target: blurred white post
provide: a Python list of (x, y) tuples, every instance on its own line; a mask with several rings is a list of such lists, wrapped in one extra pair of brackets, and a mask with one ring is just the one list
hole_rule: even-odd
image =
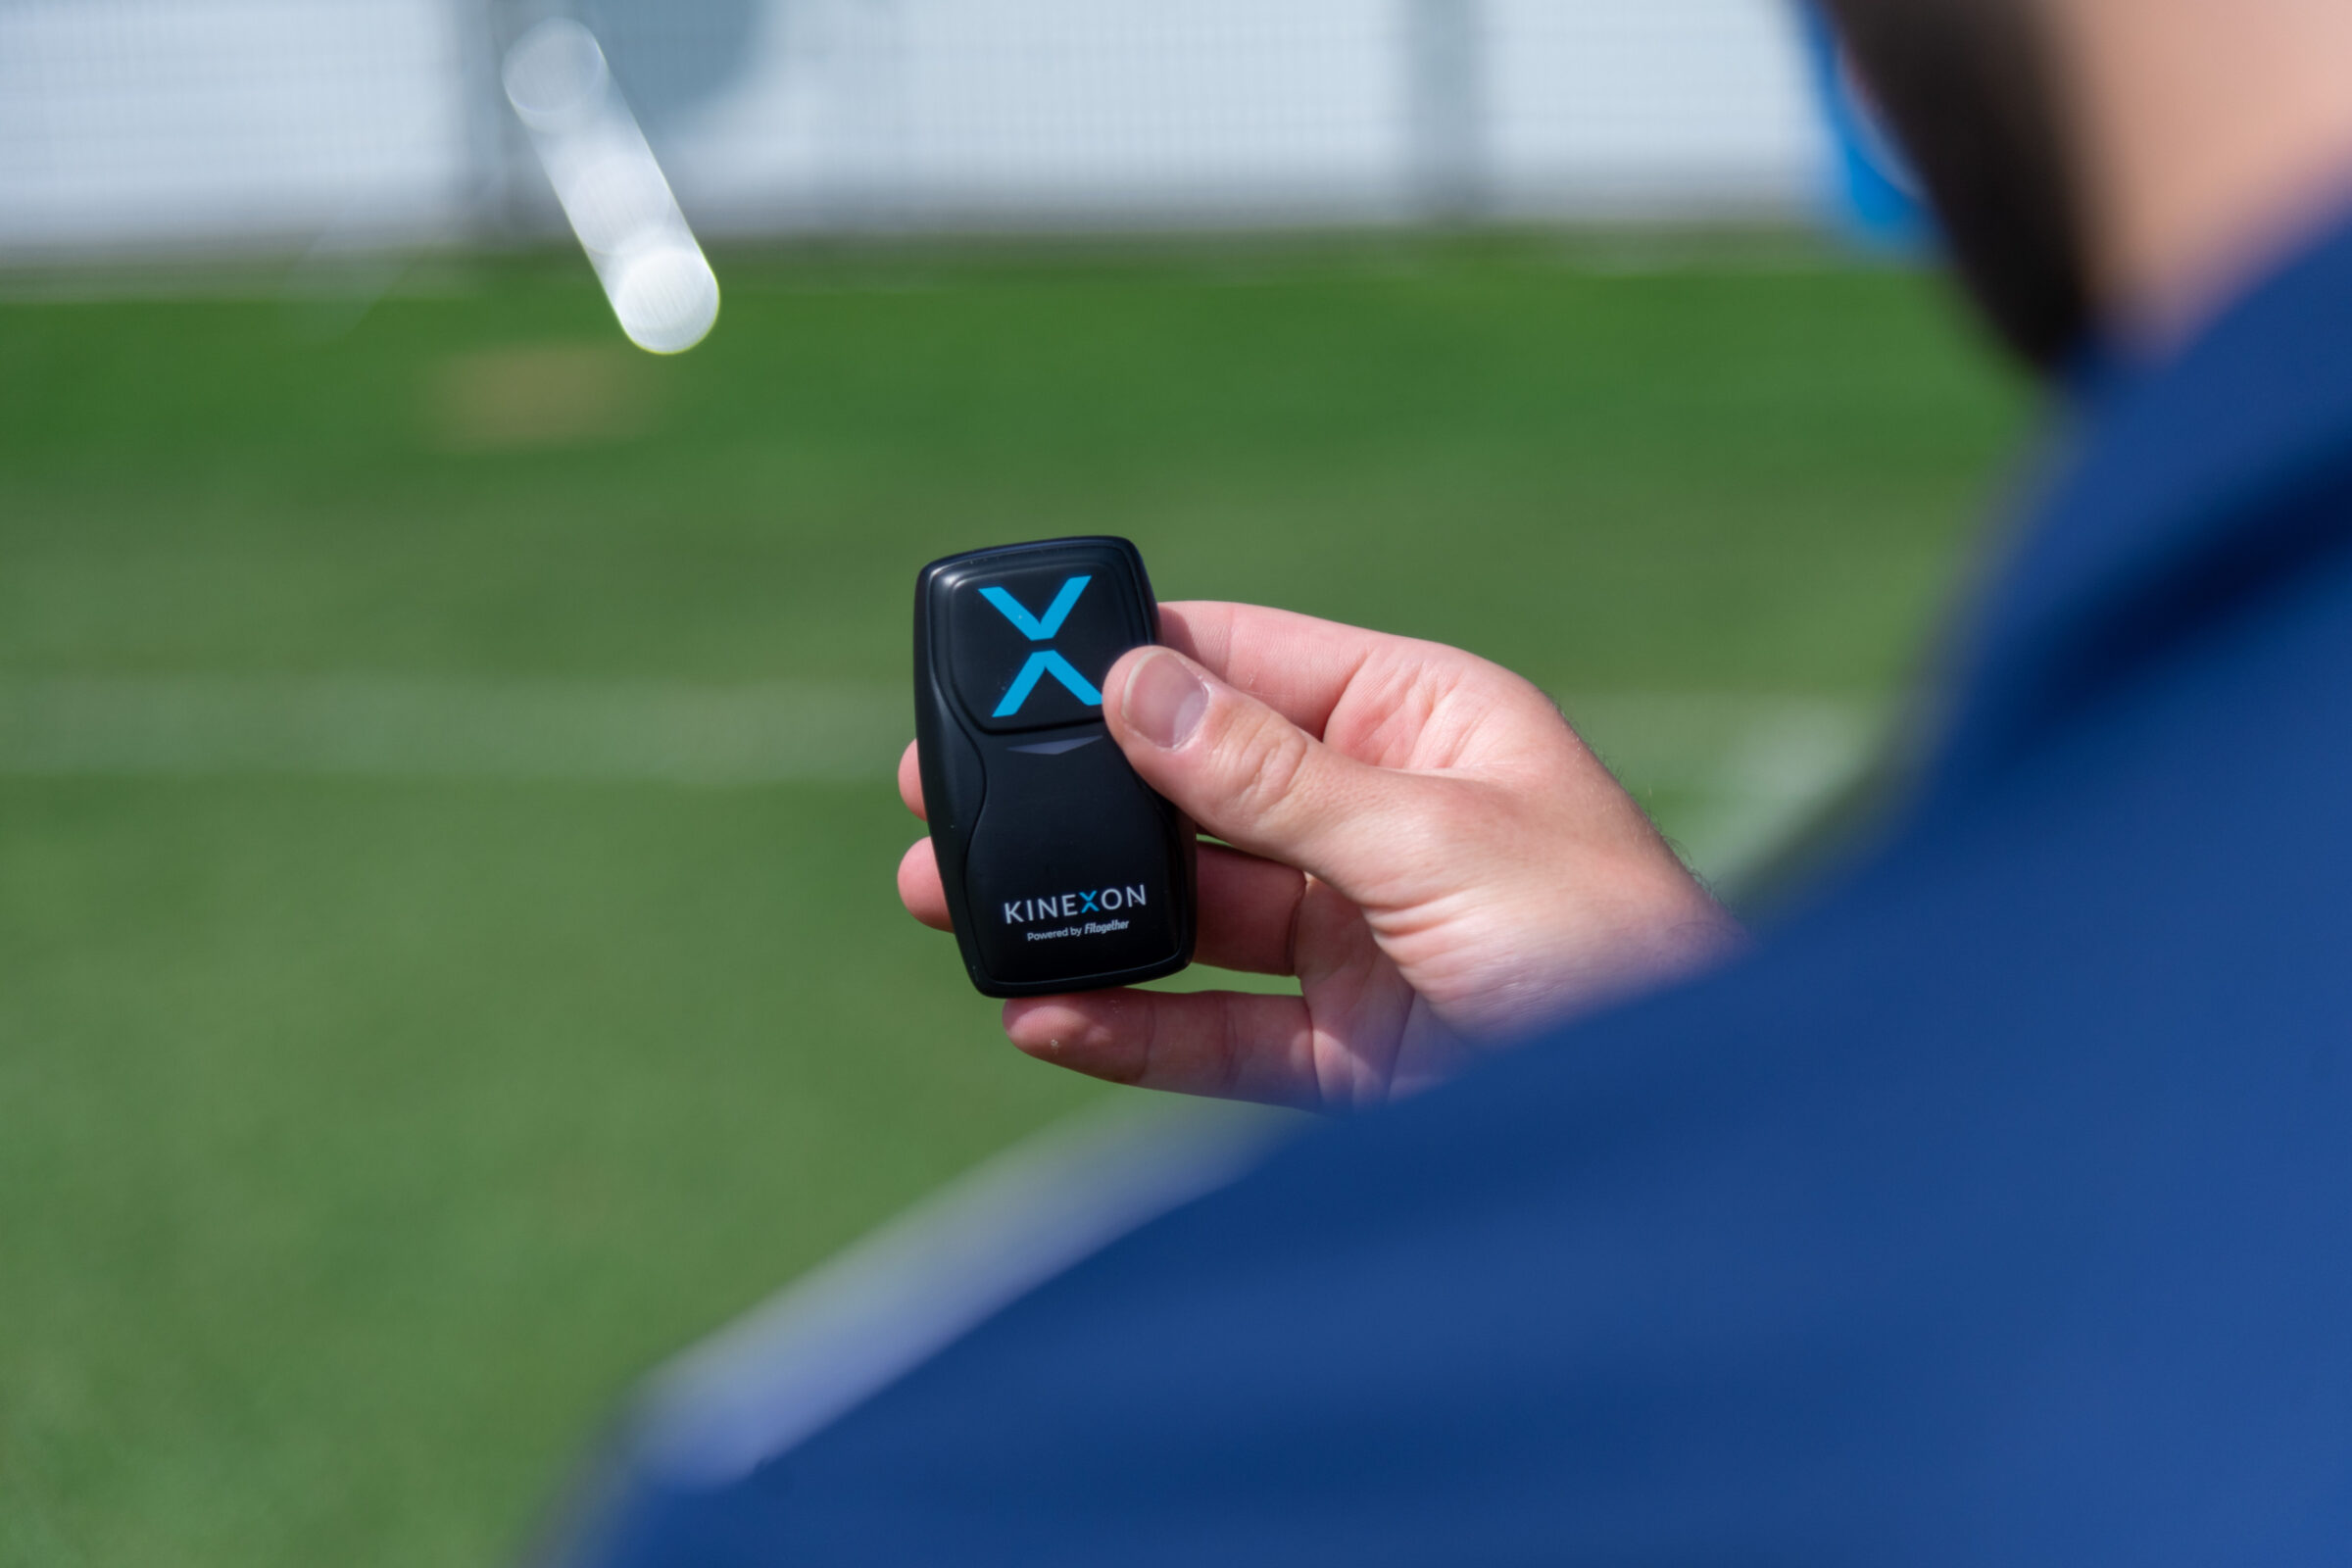
[(1412, 195), (1419, 216), (1443, 222), (1469, 222), (1484, 216), (1489, 206), (1485, 75), (1485, 21), (1481, 0), (1400, 0), (1405, 8), (1403, 33), (1408, 100)]
[(907, 37), (901, 0), (848, 0), (833, 7), (831, 45), (842, 90), (832, 100), (837, 150), (830, 185), (820, 196), (827, 224), (851, 232), (886, 232), (903, 225), (918, 197), (910, 187), (907, 152)]
[(467, 156), (466, 218), (475, 241), (493, 241), (509, 237), (518, 227), (514, 210), (516, 157), (520, 150), (516, 124), (505, 99), (500, 66), (511, 38), (502, 24), (505, 11), (498, 0), (448, 0), (459, 49), (457, 68), (465, 79), (460, 108), (464, 119), (462, 133)]

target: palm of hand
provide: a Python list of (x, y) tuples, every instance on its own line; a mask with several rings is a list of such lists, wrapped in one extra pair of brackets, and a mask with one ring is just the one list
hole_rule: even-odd
[[(1611, 890), (1642, 874), (1675, 892), (1695, 891), (1669, 849), (1543, 695), (1516, 675), (1455, 652), (1401, 644), (1364, 662), (1325, 721), (1323, 742), (1338, 754), (1411, 780), (1404, 808), (1380, 813), (1384, 834), (1342, 868), (1349, 894), (1319, 878), (1306, 878), (1294, 920), (1293, 962), (1305, 1011), (1309, 1070), (1323, 1103), (1359, 1103), (1398, 1097), (1452, 1077), (1484, 1043), (1525, 1032), (1608, 993), (1628, 948)], [(1702, 894), (1690, 912), (1703, 919), (1716, 913)]]

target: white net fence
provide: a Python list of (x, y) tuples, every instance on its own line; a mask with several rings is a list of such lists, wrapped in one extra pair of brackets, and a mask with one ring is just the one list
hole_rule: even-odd
[[(1790, 0), (578, 0), (564, 9), (592, 27), (695, 226), (719, 235), (887, 229), (1172, 226), (1799, 215), (1815, 206), (1824, 157)], [(505, 44), (555, 9), (536, 0), (0, 0), (0, 258), (445, 243), (553, 224), (543, 183), (499, 90), (497, 64)]]

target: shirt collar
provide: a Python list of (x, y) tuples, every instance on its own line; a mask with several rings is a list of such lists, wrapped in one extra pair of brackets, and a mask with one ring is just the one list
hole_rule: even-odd
[(2137, 368), (2112, 356), (2092, 355), (2072, 377), (2071, 446), (1964, 644), (1954, 719), (1929, 781), (1932, 802), (2026, 750), (2101, 692), (2322, 553), (2352, 546), (2352, 509), (2295, 505), (2352, 477), (2352, 219), (2347, 219), (2237, 300), (2193, 342), (2161, 366)]

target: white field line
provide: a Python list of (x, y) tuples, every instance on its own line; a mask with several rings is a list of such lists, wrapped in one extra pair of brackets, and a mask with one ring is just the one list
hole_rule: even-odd
[(1672, 823), (1680, 847), (1696, 869), (1718, 884), (1738, 883), (1869, 766), (1885, 744), (1893, 712), (1886, 705), (1854, 699), (1686, 693), (1593, 695), (1561, 700), (1563, 710), (1624, 781), (1641, 793), (1669, 792), (1692, 798)]
[(889, 775), (911, 731), (911, 704), (905, 688), (877, 683), (806, 681), (728, 687), (659, 683), (175, 676), (0, 678), (0, 776), (161, 778), (283, 775), (358, 778), (643, 782), (687, 786), (743, 786), (786, 781), (864, 779)]
[[(887, 778), (911, 731), (910, 697), (898, 683), (808, 680), (726, 686), (682, 683), (389, 678), (342, 676), (0, 676), (0, 777), (175, 778), (280, 776), (398, 780), (573, 781), (718, 787)], [(1885, 725), (1881, 708), (1839, 699), (1688, 693), (1590, 694), (1564, 700), (1563, 708), (1599, 753), (1636, 790), (1677, 796), (1674, 826), (1685, 848), (1709, 875), (1734, 875), (1866, 764)]]

